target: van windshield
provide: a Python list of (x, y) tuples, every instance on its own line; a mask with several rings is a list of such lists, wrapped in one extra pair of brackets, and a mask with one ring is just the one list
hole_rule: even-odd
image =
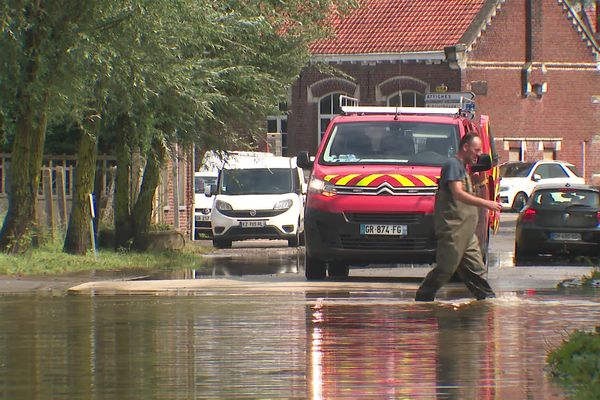
[(222, 175), (220, 191), (222, 194), (231, 195), (264, 194), (279, 194), (290, 193), (294, 191), (292, 175), (292, 170), (289, 168), (255, 168), (251, 169), (226, 169), (222, 171)]
[(418, 122), (401, 122), (376, 121), (372, 122), (340, 123), (334, 127), (320, 161), (326, 164), (381, 163), (393, 163), (440, 166), (444, 164), (447, 159), (455, 154), (458, 142), (457, 137), (457, 126), (450, 124), (424, 123)]

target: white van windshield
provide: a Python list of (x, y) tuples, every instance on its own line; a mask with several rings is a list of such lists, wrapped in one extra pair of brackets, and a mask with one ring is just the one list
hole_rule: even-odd
[(372, 122), (339, 123), (335, 126), (323, 153), (321, 160), (324, 164), (382, 163), (395, 163), (439, 166), (444, 164), (447, 159), (456, 153), (458, 143), (456, 126), (451, 124), (444, 124), (413, 122), (397, 122), (376, 121)]
[(279, 194), (290, 193), (294, 191), (294, 186), (292, 176), (292, 169), (288, 168), (255, 168), (253, 169), (227, 169), (222, 171), (220, 193), (228, 195), (267, 194)]

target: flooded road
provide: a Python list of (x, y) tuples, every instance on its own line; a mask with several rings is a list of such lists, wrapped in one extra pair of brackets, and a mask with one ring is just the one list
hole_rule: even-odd
[(549, 349), (559, 344), (566, 333), (578, 328), (588, 329), (598, 324), (600, 301), (596, 292), (549, 292), (519, 295), (506, 293), (496, 300), (477, 302), (460, 298), (429, 304), (416, 304), (401, 291), (377, 290), (351, 290), (326, 293), (247, 293), (199, 292), (186, 296), (65, 296), (13, 295), (0, 297), (0, 398), (13, 400), (48, 399), (291, 399), (541, 399), (564, 398), (563, 390), (550, 382), (544, 371), (544, 358)]
[[(489, 278), (499, 298), (480, 302), (472, 301), (461, 283), (450, 284), (440, 292), (438, 303), (414, 303), (414, 291), (429, 266), (352, 269), (350, 278), (339, 281), (305, 282), (303, 249), (290, 249), (283, 244), (237, 243), (233, 249), (210, 254), (202, 271), (183, 268), (177, 271), (131, 271), (110, 281), (85, 283), (67, 294), (61, 289), (70, 279), (62, 276), (55, 285), (28, 280), (2, 282), (0, 293), (0, 399), (15, 400), (46, 399), (509, 399), (566, 399), (565, 390), (551, 382), (544, 370), (546, 354), (575, 329), (592, 330), (600, 321), (600, 289), (554, 288), (561, 279), (589, 274), (590, 266), (553, 264), (515, 267), (512, 261), (512, 234), (509, 223), (491, 241)], [(93, 280), (110, 279), (110, 273), (93, 272)], [(85, 282), (84, 276), (77, 276), (76, 283)], [(21, 283), (22, 291), (9, 288)]]

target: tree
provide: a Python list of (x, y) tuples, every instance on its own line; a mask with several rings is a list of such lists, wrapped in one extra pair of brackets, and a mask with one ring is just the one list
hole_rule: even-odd
[[(65, 100), (79, 81), (65, 78), (70, 75), (69, 50), (78, 39), (79, 25), (85, 25), (93, 16), (97, 2), (69, 0), (29, 0), (25, 1), (7, 0), (0, 9), (0, 25), (2, 32), (0, 39), (0, 50), (4, 57), (0, 81), (0, 108), (8, 121), (7, 126), (14, 131), (11, 165), (9, 171), (8, 210), (0, 234), (0, 248), (6, 252), (15, 253), (26, 251), (30, 244), (30, 231), (35, 221), (35, 212), (47, 122), (53, 113), (62, 113)], [(53, 110), (48, 108), (52, 102)]]
[[(131, 70), (142, 75), (151, 95), (138, 97), (132, 101), (133, 110), (140, 108), (144, 113), (132, 111), (130, 115), (145, 115), (153, 123), (147, 124), (140, 120), (130, 121), (138, 128), (134, 137), (120, 136), (119, 168), (130, 163), (127, 159), (127, 146), (147, 146), (141, 153), (153, 155), (146, 162), (140, 194), (134, 205), (129, 200), (127, 173), (120, 171), (117, 177), (116, 229), (117, 247), (124, 246), (144, 234), (150, 224), (152, 198), (158, 182), (159, 166), (165, 159), (157, 145), (173, 149), (174, 143), (184, 147), (192, 143), (205, 148), (222, 149), (239, 145), (240, 136), (253, 138), (264, 119), (285, 96), (288, 87), (308, 60), (308, 44), (326, 30), (318, 23), (335, 4), (340, 10), (348, 6), (348, 2), (314, 2), (314, 7), (306, 7), (306, 2), (234, 2), (219, 3), (195, 1), (179, 1), (160, 9), (146, 10), (145, 15), (150, 16), (149, 25), (159, 21), (159, 26), (147, 27), (138, 31), (159, 33), (157, 37), (144, 36), (146, 49), (153, 48), (152, 55), (160, 54), (150, 68)], [(116, 132), (133, 132), (117, 128)], [(147, 151), (150, 142), (152, 151)]]
[[(10, 252), (24, 252), (29, 246), (29, 235), (35, 221), (35, 205), (48, 118), (68, 116), (79, 133), (79, 158), (73, 208), (64, 250), (82, 255), (90, 244), (82, 237), (89, 226), (89, 214), (85, 212), (86, 198), (90, 194), (98, 136), (113, 132), (118, 162), (115, 201), (115, 219), (117, 246), (125, 245), (148, 228), (159, 169), (176, 146), (184, 147), (193, 144), (212, 149), (225, 149), (239, 145), (241, 138), (254, 138), (265, 115), (272, 113), (308, 59), (308, 44), (328, 31), (322, 20), (332, 12), (342, 14), (354, 5), (353, 0), (271, 0), (214, 2), (207, 0), (45, 0), (9, 0), (0, 5), (0, 53), (7, 56), (0, 59), (0, 132), (13, 133), (9, 207), (0, 235), (0, 249)], [(132, 153), (145, 154), (143, 180), (138, 198), (132, 198), (129, 179)]]

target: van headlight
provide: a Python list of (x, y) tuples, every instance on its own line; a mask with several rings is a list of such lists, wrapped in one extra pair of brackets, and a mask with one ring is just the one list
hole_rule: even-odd
[(233, 210), (232, 206), (230, 204), (226, 202), (221, 200), (217, 200), (215, 203), (216, 210), (223, 211)]
[(309, 183), (308, 188), (308, 193), (313, 193), (320, 194), (326, 196), (333, 196), (337, 193), (334, 185), (330, 183), (320, 179), (312, 178)]
[(285, 210), (289, 209), (292, 205), (292, 200), (290, 199), (285, 199), (287, 200), (282, 200), (277, 202), (274, 206), (273, 209), (276, 210)]
[(504, 192), (510, 190), (510, 186), (500, 186), (499, 189), (500, 192)]

